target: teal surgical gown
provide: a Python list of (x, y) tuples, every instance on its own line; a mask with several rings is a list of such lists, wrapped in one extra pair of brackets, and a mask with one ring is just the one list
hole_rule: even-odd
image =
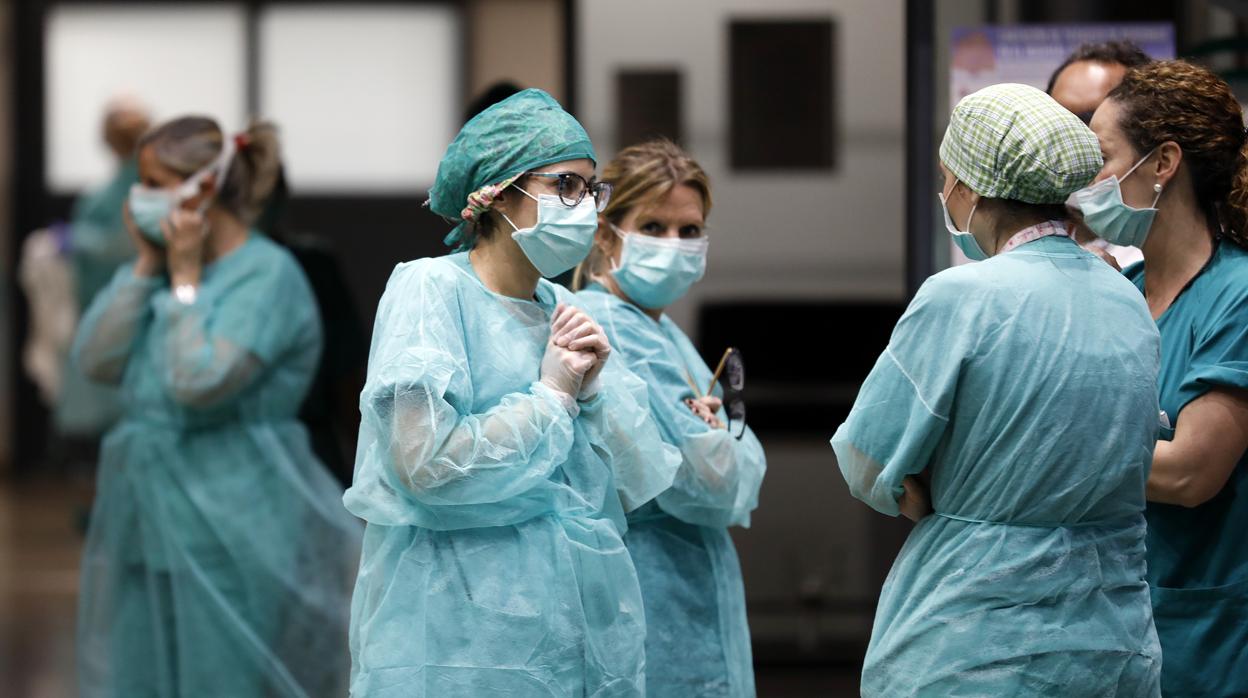
[(312, 453), (307, 432), (295, 416), (315, 370), (323, 336), (312, 292), (293, 258), (270, 241), (254, 233), (242, 246), (204, 268), (197, 300), (188, 306), (175, 300), (164, 277), (139, 278), (125, 265), (92, 305), (79, 330), (74, 353), (89, 378), (119, 385), (125, 413), (103, 441), (97, 491), (82, 563), (78, 626), (78, 680), (83, 697), (314, 696), (343, 695), (349, 673), (347, 635), (349, 596), (362, 530), (341, 506), (335, 481)]
[(362, 419), (354, 480), (344, 499), (348, 509), (368, 523), (352, 608), (352, 696), (374, 698), (578, 697), (641, 696), (644, 690), (644, 615), (637, 575), (621, 537), (626, 527), (624, 515), (668, 488), (681, 461), (678, 452), (663, 443), (645, 407), (646, 387), (613, 356), (604, 367), (598, 397), (577, 406), (538, 381), (556, 303), (573, 301), (567, 290), (541, 280), (531, 301), (491, 293), (477, 277), (466, 252), (400, 264), (393, 273), (378, 309), (361, 409)]
[(727, 526), (749, 526), (750, 512), (755, 508), (767, 463), (760, 443), (748, 427), (740, 441), (722, 429), (712, 429), (683, 403), (694, 395), (686, 379), (687, 374), (702, 391), (709, 386), (713, 374), (684, 333), (665, 314), (657, 323), (638, 307), (615, 296), (598, 284), (577, 294), (577, 303), (602, 324), (618, 357), (649, 386), (648, 405), (665, 441), (679, 448), (683, 459), (672, 487), (628, 517), (629, 529), (624, 539), (638, 571), (646, 614), (647, 697), (654, 698), (743, 697), (755, 695), (750, 638), (740, 566)]
[[(123, 221), (123, 208), (132, 185), (138, 181), (137, 162), (127, 159), (104, 186), (84, 194), (75, 202), (69, 232), (69, 249), (80, 312), (85, 312), (97, 294), (106, 287), (118, 268), (136, 253)], [(115, 388), (90, 381), (71, 360), (67, 365), (54, 413), (57, 430), (61, 435), (98, 437), (119, 417), (121, 408)]]
[[(1149, 502), (1146, 511), (1148, 526), (1148, 578), (1152, 592), (1156, 624), (1165, 657), (1162, 681), (1165, 696), (1248, 696), (1248, 453), (1240, 459), (1224, 488), (1210, 501), (1193, 508)], [(1160, 404), (1173, 426), (1183, 419), (1184, 406), (1213, 389), (1238, 390), (1248, 388), (1248, 253), (1230, 241), (1220, 241), (1208, 266), (1156, 321), (1161, 334)], [(1143, 290), (1145, 271), (1143, 263), (1127, 269), (1127, 276)], [(1161, 439), (1171, 440), (1175, 430), (1163, 427)]]
[(1065, 237), (1045, 237), (980, 263), (951, 268), (930, 278), (917, 293), (860, 392), (851, 413), (831, 441), (851, 493), (885, 514), (897, 515), (903, 477), (929, 472), (933, 511), (914, 526), (882, 589), (862, 676), (863, 696), (1157, 696), (1161, 659), (1145, 577), (1145, 483), (1159, 426), (1156, 384), (1160, 338), (1140, 294), (1121, 275)]

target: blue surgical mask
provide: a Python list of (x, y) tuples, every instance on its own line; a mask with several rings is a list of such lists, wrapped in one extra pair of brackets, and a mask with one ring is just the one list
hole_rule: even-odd
[(588, 195), (575, 207), (565, 206), (558, 196), (545, 194), (535, 197), (519, 187), (515, 187), (537, 202), (537, 220), (534, 227), (519, 229), (505, 214), (500, 213), (514, 230), (512, 236), (526, 256), (543, 277), (552, 278), (573, 268), (586, 258), (592, 248), (594, 238), (598, 225), (598, 211), (593, 197)]
[[(128, 198), (128, 204), (133, 221), (143, 236), (156, 245), (163, 246), (166, 242), (161, 225), (182, 203), (199, 193), (200, 184), (207, 175), (216, 172), (218, 187), (223, 181), (232, 160), (234, 150), (232, 142), (227, 140), (221, 154), (217, 159), (173, 188), (153, 188), (137, 183), (131, 186)], [(202, 214), (211, 202), (206, 198), (197, 210)]]
[(1085, 226), (1099, 237), (1114, 245), (1142, 247), (1148, 235), (1158, 210), (1156, 206), (1163, 190), (1160, 183), (1154, 184), (1155, 199), (1149, 208), (1134, 208), (1126, 205), (1122, 198), (1120, 184), (1153, 155), (1156, 148), (1138, 162), (1120, 179), (1114, 174), (1071, 194), (1066, 203), (1068, 207), (1080, 212)]
[(957, 230), (954, 224), (947, 206), (947, 199), (943, 192), (937, 192), (941, 204), (946, 227), (952, 238), (954, 243), (967, 258), (973, 261), (982, 261), (988, 259), (989, 255), (985, 252), (970, 232), (970, 224), (977, 206), (977, 202), (972, 208), (967, 220), (966, 231)]
[(130, 190), (128, 201), (130, 214), (136, 226), (146, 239), (158, 245), (165, 245), (165, 240), (161, 225), (162, 221), (168, 219), (175, 206), (176, 192), (168, 189), (153, 189), (136, 183)]
[(619, 288), (634, 302), (643, 308), (658, 309), (667, 307), (686, 294), (693, 284), (704, 277), (710, 238), (684, 239), (658, 238), (637, 233), (626, 233), (611, 223), (610, 227), (623, 239), (623, 247), (619, 263), (611, 272)]

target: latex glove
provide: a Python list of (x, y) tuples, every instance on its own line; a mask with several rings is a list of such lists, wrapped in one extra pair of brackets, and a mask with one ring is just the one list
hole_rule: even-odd
[(585, 376), (591, 368), (596, 359), (592, 353), (573, 351), (556, 345), (553, 341), (548, 341), (540, 369), (540, 382), (560, 394), (567, 397), (567, 402), (572, 402), (580, 393)]
[(559, 304), (552, 320), (551, 338), (554, 344), (572, 351), (584, 353), (592, 357), (593, 362), (583, 378), (582, 386), (577, 396), (578, 400), (589, 400), (596, 396), (599, 391), (598, 378), (612, 351), (604, 330), (587, 314), (576, 307)]
[(691, 410), (696, 415), (714, 429), (722, 429), (726, 428), (724, 424), (718, 417), (718, 413), (722, 406), (722, 400), (714, 395), (709, 395), (694, 399), (686, 399), (685, 403)]

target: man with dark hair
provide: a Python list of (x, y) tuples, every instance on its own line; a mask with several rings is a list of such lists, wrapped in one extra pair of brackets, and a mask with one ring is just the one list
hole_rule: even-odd
[(1128, 69), (1149, 63), (1152, 59), (1131, 41), (1121, 40), (1101, 43), (1090, 43), (1082, 45), (1065, 60), (1052, 74), (1046, 90), (1058, 103), (1077, 115), (1086, 123), (1090, 122), (1092, 114), (1110, 91), (1119, 84)]
[[(1046, 90), (1053, 99), (1087, 123), (1091, 121), (1093, 113), (1110, 92), (1120, 83), (1129, 69), (1149, 63), (1152, 59), (1130, 40), (1082, 44), (1053, 72)], [(1081, 225), (1076, 225), (1073, 238), (1087, 249), (1117, 268), (1123, 268), (1142, 260), (1143, 255), (1137, 248), (1112, 245), (1096, 237)]]

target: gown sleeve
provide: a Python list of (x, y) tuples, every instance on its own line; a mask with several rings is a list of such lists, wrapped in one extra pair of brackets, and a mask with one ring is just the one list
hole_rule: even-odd
[(118, 270), (111, 281), (95, 298), (79, 325), (72, 350), (74, 362), (79, 366), (84, 375), (94, 382), (111, 385), (120, 384), (135, 342), (152, 316), (151, 297), (164, 281), (161, 277), (136, 277), (129, 263)]
[(267, 366), (271, 366), (297, 344), (315, 343), (319, 347), (321, 340), (319, 318), (309, 286), (293, 259), (281, 256), (266, 260), (246, 260), (247, 271), (220, 288), (205, 283), (194, 303), (186, 305), (167, 293), (156, 300), (156, 312), (168, 329), (163, 339), (164, 367), (161, 378), (166, 390), (178, 404), (196, 408), (208, 408), (228, 402), (252, 385)]
[(1179, 411), (1188, 404), (1211, 390), (1219, 388), (1248, 389), (1248, 289), (1237, 288), (1229, 291), (1233, 296), (1226, 302), (1209, 314), (1209, 321), (1197, 334), (1187, 371), (1184, 375), (1179, 390)]
[(852, 495), (879, 511), (896, 517), (900, 512), (898, 502), (904, 491), (902, 480), (925, 469), (947, 429), (964, 360), (971, 350), (967, 345), (979, 331), (962, 322), (957, 312), (960, 294), (955, 284), (940, 275), (926, 281), (895, 327), (888, 344), (860, 389), (850, 414), (831, 439), (840, 469)]
[(613, 326), (629, 366), (648, 387), (646, 401), (665, 439), (680, 451), (680, 466), (672, 485), (658, 497), (657, 504), (669, 514), (690, 524), (720, 527), (735, 525), (748, 526), (751, 512), (756, 506), (767, 463), (761, 444), (749, 428), (739, 441), (726, 430), (712, 428), (694, 414), (683, 402), (694, 395), (686, 380), (687, 368), (662, 335), (658, 324), (643, 317), (618, 313)]
[[(454, 282), (431, 272), (424, 260), (396, 268), (379, 307), (370, 357), (369, 374), (361, 399), (362, 422), (355, 479), (382, 478), (386, 489), (424, 507), (464, 507), (497, 503), (516, 498), (548, 478), (568, 457), (573, 443), (573, 414), (555, 391), (536, 381), (526, 390), (505, 395), (497, 404), (483, 411), (473, 412), (473, 388)], [(382, 524), (401, 515), (377, 516), (378, 505), (358, 502), (358, 494), (348, 493), (348, 504), (357, 514)]]

